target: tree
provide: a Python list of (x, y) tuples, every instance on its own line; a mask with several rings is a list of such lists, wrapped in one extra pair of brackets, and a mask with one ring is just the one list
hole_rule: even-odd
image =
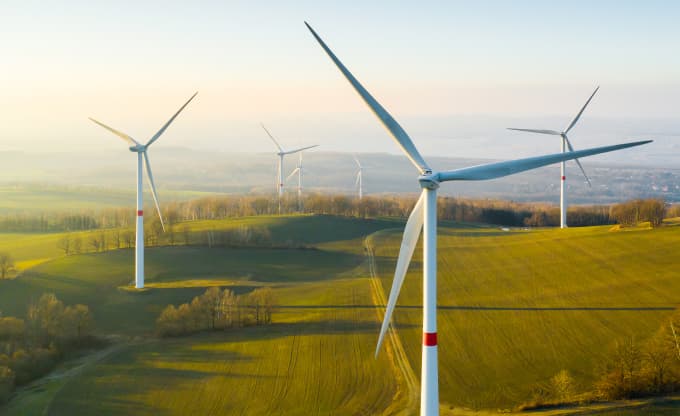
[(230, 290), (225, 288), (221, 295), (221, 304), (220, 309), (223, 315), (223, 319), (225, 323), (225, 326), (230, 327), (234, 326), (234, 319), (237, 311), (238, 305), (238, 300), (236, 295)]
[(275, 297), (273, 291), (270, 287), (266, 287), (259, 289), (259, 294), (260, 300), (262, 304), (263, 309), (264, 321), (265, 324), (270, 324), (272, 321), (272, 316), (275, 309)]
[(63, 335), (79, 340), (88, 335), (89, 335), (93, 325), (93, 320), (88, 306), (80, 304), (67, 307), (64, 312), (63, 321), (64, 332)]
[(0, 279), (4, 279), (8, 278), (10, 274), (16, 271), (14, 262), (13, 258), (9, 253), (5, 252), (0, 252)]
[(174, 336), (180, 334), (180, 330), (179, 313), (177, 309), (174, 305), (168, 305), (161, 313), (159, 317), (156, 322), (157, 329), (158, 333), (162, 336)]
[(562, 370), (551, 378), (552, 395), (556, 400), (564, 402), (570, 399), (574, 395), (575, 389), (575, 383), (573, 378), (567, 370)]
[(15, 380), (15, 373), (11, 369), (6, 366), (0, 366), (0, 403), (6, 402), (9, 398), (14, 388)]
[(184, 245), (189, 245), (190, 243), (190, 227), (186, 224), (182, 226), (182, 234), (184, 242)]
[(99, 239), (96, 235), (92, 235), (90, 238), (89, 243), (91, 247), (92, 247), (94, 252), (98, 252), (100, 250), (101, 244), (100, 240)]
[(211, 329), (216, 329), (217, 322), (220, 316), (221, 311), (222, 297), (222, 291), (217, 287), (210, 287), (201, 297), (201, 302), (207, 313), (209, 320)]
[(653, 337), (646, 346), (644, 353), (644, 359), (645, 369), (651, 374), (651, 382), (653, 389), (657, 392), (661, 392), (665, 386), (666, 380), (665, 376), (671, 364), (674, 353), (674, 345), (670, 344), (660, 333)]
[(63, 304), (54, 294), (48, 293), (42, 295), (38, 301), (30, 304), (27, 315), (27, 325), (30, 332), (35, 341), (39, 344), (45, 346), (49, 345), (50, 341), (56, 340), (60, 336), (62, 327), (64, 308)]
[(71, 239), (69, 234), (65, 234), (62, 238), (58, 240), (57, 244), (58, 248), (62, 250), (67, 257), (70, 254), (71, 250)]
[(135, 234), (130, 230), (126, 230), (123, 234), (123, 240), (127, 248), (132, 248), (134, 244), (135, 240)]
[(99, 237), (100, 245), (100, 250), (102, 251), (106, 251), (108, 248), (107, 234), (103, 231), (101, 232), (100, 233), (100, 239)]
[(640, 202), (640, 215), (641, 219), (649, 221), (652, 227), (657, 227), (661, 225), (664, 217), (665, 209), (665, 202), (661, 199), (648, 199)]
[(116, 229), (113, 234), (113, 239), (115, 246), (116, 249), (120, 249), (122, 241), (121, 234), (120, 230)]
[(72, 246), (73, 244), (73, 251), (74, 253), (79, 254), (82, 252), (82, 239), (79, 235), (75, 237), (74, 236)]
[(168, 224), (166, 228), (166, 234), (167, 234), (170, 245), (175, 245), (176, 236), (174, 224)]

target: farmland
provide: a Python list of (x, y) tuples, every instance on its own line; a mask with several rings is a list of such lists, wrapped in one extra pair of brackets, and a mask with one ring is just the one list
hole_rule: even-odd
[[(133, 253), (130, 249), (66, 256), (50, 246), (59, 235), (11, 236), (25, 244), (17, 258), (30, 264), (32, 251), (41, 261), (25, 269), (19, 279), (1, 282), (0, 303), (5, 314), (23, 315), (27, 301), (49, 290), (68, 303), (90, 304), (100, 333), (117, 335), (120, 342), (115, 349), (40, 393), (23, 392), (4, 409), (10, 416), (31, 408), (52, 415), (83, 413), (112, 414), (272, 414), (364, 414), (412, 412), (417, 403), (417, 381), (420, 370), (420, 253), (417, 249), (395, 313), (397, 344), (388, 342), (376, 361), (373, 356), (385, 295), (389, 290), (400, 237), (399, 221), (365, 220), (324, 216), (277, 216), (189, 222), (192, 244), (147, 248), (147, 291), (125, 290), (132, 279)], [(633, 335), (643, 340), (652, 334), (677, 305), (678, 259), (672, 254), (680, 241), (680, 228), (673, 222), (660, 229), (614, 230), (610, 227), (502, 231), (496, 228), (442, 224), (439, 240), (439, 317), (440, 371), (442, 411), (448, 412), (451, 407), (474, 409), (509, 409), (529, 398), (532, 390), (564, 368), (573, 375), (581, 392), (591, 387), (598, 366), (616, 339)], [(154, 322), (164, 305), (187, 302), (210, 286), (228, 287), (240, 294), (262, 286), (273, 287), (279, 306), (273, 325), (163, 340), (152, 338)], [(272, 248), (201, 246), (205, 232), (248, 226), (266, 227), (271, 234)], [(611, 415), (663, 414), (674, 410), (675, 402), (609, 411)], [(371, 247), (367, 258), (363, 243)]]
[[(442, 230), (439, 240), (438, 326), (440, 351), (440, 392), (442, 402), (474, 408), (509, 407), (530, 397), (531, 390), (564, 368), (573, 374), (583, 390), (592, 385), (599, 364), (611, 348), (614, 340), (632, 336), (642, 339), (649, 337), (677, 306), (679, 288), (677, 257), (673, 254), (677, 246), (680, 229), (671, 226), (656, 230), (610, 231), (610, 227), (557, 230), (503, 232), (496, 230)], [(412, 366), (418, 373), (420, 360), (420, 312), (416, 306), (421, 305), (420, 254), (417, 250), (401, 296), (395, 318), (403, 344)], [(394, 254), (397, 250), (398, 236), (392, 232), (382, 232), (373, 237), (379, 273), (386, 291), (390, 289)]]

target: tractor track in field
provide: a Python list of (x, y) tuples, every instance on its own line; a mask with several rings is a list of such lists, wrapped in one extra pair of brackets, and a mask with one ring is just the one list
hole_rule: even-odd
[[(390, 342), (386, 344), (386, 350), (394, 365), (398, 380), (403, 380), (399, 384), (406, 387), (405, 391), (398, 391), (396, 395), (393, 403), (399, 406), (400, 401), (398, 396), (403, 392), (406, 399), (406, 406), (400, 409), (395, 406), (391, 406), (386, 409), (385, 414), (411, 415), (417, 412), (419, 400), (419, 385), (418, 380), (411, 366), (400, 339), (393, 327), (391, 325), (387, 332), (388, 338)], [(376, 271), (376, 266), (371, 235), (364, 239), (364, 245), (369, 269), (373, 300), (376, 305), (386, 305), (387, 301)], [(376, 308), (379, 322), (382, 322), (382, 317)]]

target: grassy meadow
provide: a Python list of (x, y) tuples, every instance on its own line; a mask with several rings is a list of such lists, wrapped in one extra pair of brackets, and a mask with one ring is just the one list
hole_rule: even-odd
[[(462, 230), (441, 229), (438, 244), (438, 324), (440, 360), (440, 394), (442, 403), (473, 408), (511, 408), (514, 404), (529, 400), (533, 388), (545, 383), (563, 368), (567, 370), (578, 380), (580, 389), (590, 388), (599, 365), (613, 346), (614, 340), (632, 336), (642, 341), (652, 335), (677, 306), (680, 287), (680, 271), (675, 253), (680, 241), (680, 227), (671, 226), (654, 230), (641, 228), (614, 232), (611, 227), (592, 227), (575, 229), (502, 232), (496, 229)], [(416, 373), (420, 372), (421, 274), (421, 251), (417, 250), (394, 316), (404, 348)], [(373, 236), (378, 271), (385, 291), (389, 291), (399, 239), (398, 232), (382, 232)]]
[[(272, 216), (186, 223), (192, 244), (148, 248), (146, 252), (146, 291), (132, 290), (134, 254), (130, 249), (65, 256), (55, 246), (61, 234), (0, 234), (0, 247), (13, 253), (24, 267), (18, 279), (0, 282), (0, 309), (6, 315), (24, 316), (27, 304), (44, 292), (53, 292), (67, 304), (84, 303), (91, 307), (99, 334), (116, 335), (117, 344), (93, 358), (60, 370), (45, 385), (21, 390), (0, 413), (11, 415), (123, 414), (142, 415), (225, 414), (412, 414), (417, 412), (417, 382), (420, 372), (421, 281), (420, 250), (416, 252), (395, 313), (398, 345), (388, 341), (376, 360), (373, 355), (385, 296), (389, 291), (403, 222), (388, 220), (368, 220), (322, 216)], [(563, 369), (570, 371), (581, 389), (588, 389), (615, 339), (633, 335), (642, 340), (651, 335), (676, 308), (680, 259), (673, 255), (680, 242), (680, 228), (674, 222), (660, 229), (614, 230), (610, 227), (502, 231), (497, 228), (441, 223), (439, 243), (439, 305), (440, 391), (443, 414), (480, 414), (473, 409), (510, 409), (529, 398), (532, 390)], [(265, 285), (273, 288), (279, 306), (272, 325), (161, 340), (153, 337), (154, 322), (164, 305), (187, 302), (210, 286), (228, 287), (240, 294)], [(200, 245), (206, 232), (244, 227), (267, 227), (273, 248), (210, 248)], [(634, 415), (673, 414), (677, 401), (641, 405), (634, 408), (584, 410), (578, 414)], [(374, 256), (367, 258), (364, 241), (371, 245)], [(540, 414), (568, 414), (553, 411)]]

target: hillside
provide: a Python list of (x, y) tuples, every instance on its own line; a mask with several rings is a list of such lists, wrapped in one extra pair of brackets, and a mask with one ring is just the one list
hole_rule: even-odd
[[(647, 339), (674, 310), (679, 302), (680, 272), (676, 250), (680, 241), (680, 227), (670, 226), (654, 230), (610, 231), (610, 227), (503, 232), (498, 230), (441, 230), (438, 251), (438, 327), (440, 351), (440, 393), (442, 402), (473, 408), (511, 407), (530, 398), (532, 389), (546, 382), (562, 369), (567, 369), (577, 379), (580, 389), (590, 388), (602, 359), (611, 349), (615, 340), (633, 336), (641, 340)], [(420, 366), (421, 282), (420, 251), (416, 251), (413, 262), (402, 291), (395, 317), (399, 333), (412, 366), (418, 374)], [(394, 232), (383, 232), (374, 236), (373, 243), (378, 260), (378, 271), (386, 292), (391, 285), (394, 260), (400, 236)]]
[[(385, 295), (389, 290), (401, 232), (399, 222), (318, 216), (244, 218), (236, 220), (190, 222), (192, 246), (155, 247), (147, 250), (147, 291), (139, 292), (124, 289), (132, 279), (133, 254), (129, 249), (64, 257), (47, 249), (47, 242), (36, 238), (36, 252), (45, 261), (26, 269), (18, 280), (0, 282), (0, 310), (22, 316), (27, 302), (46, 291), (53, 291), (67, 303), (87, 303), (92, 308), (100, 334), (115, 333), (127, 338), (117, 349), (40, 391), (23, 392), (5, 409), (9, 415), (48, 411), (50, 415), (73, 414), (75, 410), (100, 414), (200, 414), (215, 411), (240, 414), (270, 414), (274, 409), (286, 414), (393, 414), (416, 408), (420, 355), (420, 254), (417, 250), (394, 316), (399, 335), (374, 359), (373, 354)], [(563, 369), (570, 370), (582, 390), (590, 387), (598, 366), (616, 339), (632, 335), (644, 340), (676, 309), (679, 265), (673, 249), (680, 243), (680, 227), (672, 223), (658, 230), (597, 227), (561, 230), (514, 230), (441, 224), (439, 246), (439, 337), (442, 410), (448, 412), (452, 406), (473, 409), (511, 408), (529, 398), (532, 390)], [(168, 303), (180, 304), (216, 284), (242, 294), (262, 285), (274, 288), (279, 306), (272, 326), (166, 340), (148, 339), (159, 311)], [(276, 246), (268, 248), (201, 247), (204, 231), (246, 226), (267, 227)], [(611, 410), (612, 415), (635, 415), (675, 408), (675, 402), (633, 410)], [(384, 293), (376, 292), (370, 272), (376, 272)], [(376, 257), (367, 258), (363, 243), (372, 247)]]

